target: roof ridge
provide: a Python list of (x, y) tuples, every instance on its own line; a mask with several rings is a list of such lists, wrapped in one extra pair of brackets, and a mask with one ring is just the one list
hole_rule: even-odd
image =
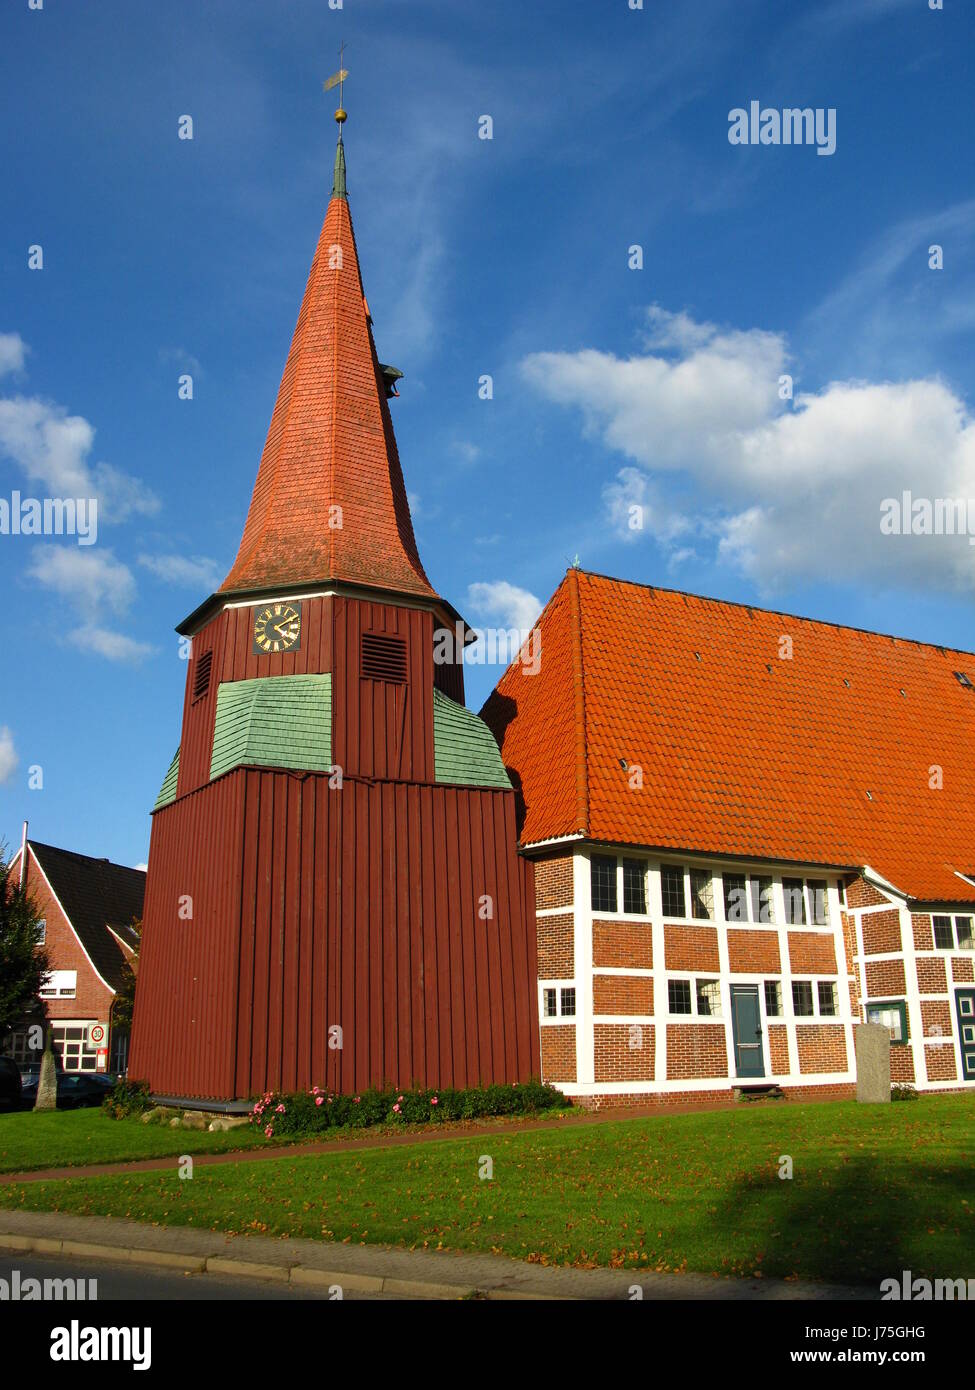
[(833, 620), (818, 618), (752, 603), (733, 600), (615, 576), (592, 570), (581, 569), (577, 571), (588, 577), (647, 591), (696, 599), (702, 602), (720, 604), (727, 607), (787, 618), (819, 627), (827, 627), (913, 645), (944, 653), (951, 652), (975, 658), (975, 652), (968, 649), (930, 642), (893, 633), (884, 632), (837, 622)]
[(569, 580), (569, 598), (572, 623), (572, 645), (573, 687), (576, 729), (575, 746), (575, 760), (577, 813), (582, 821), (578, 829), (587, 835), (590, 830), (588, 760), (588, 751), (582, 634), (581, 602), (578, 584), (578, 570), (571, 566), (566, 576)]

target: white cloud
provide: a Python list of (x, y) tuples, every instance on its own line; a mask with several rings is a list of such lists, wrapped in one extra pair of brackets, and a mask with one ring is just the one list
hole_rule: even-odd
[[(794, 404), (779, 399), (779, 379), (790, 363), (785, 337), (759, 330), (729, 331), (654, 309), (650, 331), (674, 350), (670, 357), (652, 353), (627, 359), (596, 351), (534, 354), (522, 363), (526, 378), (551, 400), (582, 409), (586, 431), (631, 460), (603, 490), (610, 523), (621, 538), (633, 540), (648, 534), (674, 553), (702, 541), (766, 587), (801, 578), (900, 580), (948, 589), (975, 587), (975, 551), (964, 536), (886, 536), (880, 532), (881, 502), (909, 490), (917, 497), (975, 500), (975, 425), (964, 401), (938, 378), (891, 382), (837, 381), (796, 397)], [(629, 528), (632, 504), (646, 507), (643, 532)]]
[(165, 582), (177, 586), (198, 589), (215, 590), (220, 579), (220, 574), (216, 562), (208, 557), (200, 556), (160, 555), (154, 556), (142, 553), (139, 557), (139, 563)]
[(68, 639), (72, 644), (89, 653), (93, 652), (112, 661), (134, 663), (140, 661), (155, 650), (150, 644), (140, 642), (123, 634), (94, 625), (87, 625), (72, 631)]
[(13, 736), (9, 727), (0, 725), (0, 785), (9, 781), (16, 770), (19, 760), (15, 750)]
[(84, 613), (106, 604), (116, 613), (123, 613), (129, 608), (135, 593), (135, 583), (131, 572), (125, 564), (115, 559), (110, 551), (82, 551), (74, 548), (49, 546), (36, 552), (28, 573), (41, 584), (66, 598)]
[(89, 463), (95, 435), (94, 427), (84, 417), (69, 415), (63, 407), (39, 398), (17, 396), (0, 399), (0, 454), (5, 454), (21, 468), (29, 481), (40, 484), (48, 495), (60, 497), (98, 497), (100, 522), (120, 522), (135, 514), (149, 515), (158, 511), (161, 502), (143, 482), (104, 462)]
[(474, 582), (468, 586), (468, 602), (473, 613), (492, 625), (504, 629), (516, 628), (520, 631), (527, 631), (532, 628), (543, 606), (540, 600), (533, 594), (506, 581)]
[(134, 866), (135, 869), (143, 872), (147, 872), (148, 864), (144, 862), (141, 862)]
[(9, 373), (23, 370), (27, 348), (18, 333), (4, 334), (0, 333), (0, 376)]

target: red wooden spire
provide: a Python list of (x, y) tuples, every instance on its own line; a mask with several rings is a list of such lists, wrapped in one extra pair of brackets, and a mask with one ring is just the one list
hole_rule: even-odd
[(385, 380), (375, 351), (346, 194), (344, 150), (339, 138), (333, 190), (314, 257), (266, 441), (238, 555), (219, 592), (226, 593), (340, 580), (413, 595), (435, 596), (419, 558), (386, 396)]

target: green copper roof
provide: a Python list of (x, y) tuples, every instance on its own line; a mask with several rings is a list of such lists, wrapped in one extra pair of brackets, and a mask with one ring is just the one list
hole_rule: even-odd
[(446, 696), (434, 688), (434, 732), (435, 774), (437, 782), (510, 789), (511, 785), (496, 742), (486, 724), (475, 714)]
[(241, 765), (293, 768), (304, 771), (326, 771), (331, 765), (331, 674), (267, 677), (219, 684), (210, 775), (211, 780)]
[(332, 196), (346, 198), (347, 194), (346, 183), (346, 169), (343, 143), (340, 136), (337, 145), (334, 169)]
[(175, 801), (178, 776), (180, 750), (177, 749), (167, 772), (152, 811), (157, 810)]

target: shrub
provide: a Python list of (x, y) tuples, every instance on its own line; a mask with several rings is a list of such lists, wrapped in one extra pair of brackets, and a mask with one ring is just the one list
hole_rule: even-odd
[(912, 1101), (918, 1099), (918, 1093), (913, 1086), (907, 1083), (900, 1083), (892, 1086), (891, 1093), (891, 1102), (904, 1101)]
[(151, 1108), (153, 1103), (150, 1098), (148, 1082), (132, 1081), (120, 1078), (103, 1101), (103, 1108), (113, 1119), (121, 1119), (133, 1114), (140, 1114)]
[(344, 1127), (362, 1128), (384, 1124), (431, 1124), (496, 1116), (526, 1114), (567, 1107), (571, 1103), (552, 1086), (531, 1082), (462, 1089), (374, 1089), (354, 1095), (337, 1094), (316, 1086), (309, 1092), (288, 1093), (268, 1092), (255, 1103), (249, 1122), (260, 1125), (268, 1138), (306, 1135)]

